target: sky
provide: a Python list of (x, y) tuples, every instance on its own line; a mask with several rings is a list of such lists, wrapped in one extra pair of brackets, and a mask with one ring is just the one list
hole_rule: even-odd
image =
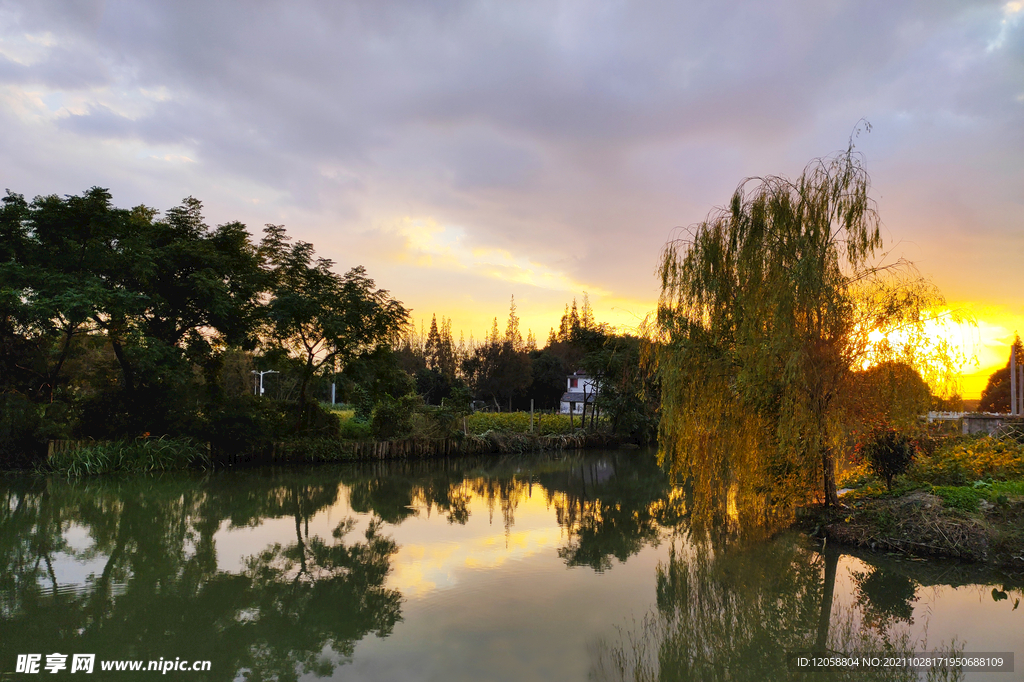
[(265, 223), (284, 224), (293, 237), (310, 242), (342, 272), (358, 264), (428, 325), (432, 314), (451, 318), (454, 332), (481, 339), (496, 316), (503, 329), (512, 295), (522, 322), (542, 343), (570, 300), (587, 292), (597, 318), (629, 330), (657, 305), (657, 259), (667, 240), (727, 202), (742, 178), (769, 175), (797, 176), (810, 160), (844, 149), (861, 119), (872, 128), (853, 139), (869, 171), (890, 259), (908, 258), (939, 287), (950, 309), (974, 315), (978, 327), (953, 333), (978, 360), (965, 367), (964, 396), (976, 398), (991, 370), (1006, 363), (1012, 333), (1024, 330), (1024, 2), (814, 0), (805, 2), (443, 1), (256, 2), (0, 1), (0, 183), (25, 196), (80, 193), (95, 185), (111, 189), (115, 205), (168, 209), (190, 195), (202, 200), (211, 226), (240, 219), (257, 235)]

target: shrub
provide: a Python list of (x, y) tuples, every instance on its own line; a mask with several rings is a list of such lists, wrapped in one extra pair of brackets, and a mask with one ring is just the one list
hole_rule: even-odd
[(309, 401), (303, 408), (296, 403), (295, 409), (301, 409), (301, 426), (297, 435), (307, 438), (337, 438), (340, 430), (340, 421), (334, 413), (317, 402)]
[(914, 458), (915, 450), (913, 443), (909, 437), (888, 426), (882, 426), (874, 429), (869, 433), (866, 440), (860, 447), (861, 454), (873, 473), (886, 481), (887, 489), (891, 491), (893, 479), (907, 470)]
[[(324, 462), (353, 461), (353, 445), (334, 438), (301, 438), (288, 442), (283, 449), (285, 459), (290, 462)], [(367, 434), (369, 432), (368, 424), (366, 425)]]
[(237, 453), (261, 449), (276, 441), (283, 440), (294, 428), (296, 417), (289, 404), (281, 401), (245, 395), (224, 399), (209, 411), (205, 436), (217, 453)]
[(932, 454), (918, 458), (913, 465), (911, 473), (916, 479), (936, 485), (964, 485), (980, 479), (1008, 480), (1024, 478), (1024, 446), (1011, 439), (1002, 440), (989, 436), (956, 439), (937, 447)]
[(375, 437), (381, 439), (391, 439), (407, 436), (412, 430), (412, 416), (417, 406), (421, 401), (419, 397), (413, 394), (407, 395), (397, 399), (385, 394), (373, 408), (370, 423), (371, 434)]
[(59, 403), (43, 404), (32, 403), (25, 396), (11, 393), (4, 394), (0, 393), (0, 469), (28, 468), (45, 457), (48, 439), (66, 437), (66, 429), (62, 425), (67, 423), (66, 406)]
[(358, 440), (369, 439), (372, 435), (370, 423), (362, 420), (351, 418), (342, 421), (339, 434), (341, 439), (354, 440)]

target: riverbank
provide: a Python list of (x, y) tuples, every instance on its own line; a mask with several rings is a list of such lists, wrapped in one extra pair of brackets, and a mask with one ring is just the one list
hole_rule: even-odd
[(611, 434), (600, 432), (547, 435), (487, 431), (480, 435), (461, 435), (450, 438), (413, 438), (382, 440), (352, 440), (329, 438), (307, 438), (271, 443), (236, 451), (220, 451), (207, 444), (185, 439), (141, 439), (106, 442), (76, 441), (51, 441), (47, 459), (35, 469), (39, 473), (63, 475), (73, 477), (114, 473), (132, 473), (272, 464), (298, 464), (399, 459), (415, 459), (572, 450), (617, 447), (621, 440)]
[(979, 506), (978, 511), (967, 511), (950, 505), (937, 495), (923, 489), (888, 499), (868, 499), (848, 502), (835, 509), (816, 508), (803, 519), (802, 526), (812, 534), (842, 545), (928, 557), (951, 558), (994, 565), (1024, 573), (1024, 500), (1019, 497), (1004, 504)]
[(952, 439), (917, 457), (905, 476), (898, 478), (891, 491), (862, 467), (853, 468), (842, 480), (847, 488), (837, 509), (819, 507), (806, 510), (799, 524), (813, 535), (844, 545), (930, 557), (942, 557), (989, 564), (1024, 573), (1024, 446), (1012, 440), (1001, 440), (985, 436)]

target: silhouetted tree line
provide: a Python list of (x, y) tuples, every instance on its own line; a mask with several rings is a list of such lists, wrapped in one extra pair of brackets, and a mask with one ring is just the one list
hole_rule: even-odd
[[(625, 437), (645, 442), (650, 441), (656, 433), (659, 398), (657, 381), (646, 370), (642, 355), (642, 339), (636, 336), (615, 333), (607, 324), (596, 322), (588, 297), (585, 293), (580, 307), (575, 299), (567, 306), (557, 329), (551, 328), (545, 347), (539, 349), (531, 329), (523, 340), (514, 296), (503, 334), (496, 318), (482, 343), (454, 341), (450, 320), (433, 316), (428, 332), (419, 334), (407, 333), (396, 353), (400, 363), (414, 379), (416, 391), (431, 405), (466, 405), (472, 398), (494, 411), (529, 410), (531, 399), (536, 410), (553, 410), (559, 408), (561, 397), (566, 390), (566, 377), (576, 371), (584, 371), (597, 380), (601, 389), (589, 409), (605, 418), (603, 426)], [(597, 422), (592, 418), (589, 426), (594, 427)]]
[(356, 415), (378, 437), (403, 436), (409, 428), (408, 412), (424, 410), (451, 430), (474, 398), (498, 410), (528, 409), (532, 398), (537, 409), (557, 409), (569, 373), (581, 369), (598, 378), (602, 390), (593, 407), (616, 432), (647, 441), (655, 432), (657, 397), (641, 371), (639, 338), (614, 334), (607, 325), (597, 323), (585, 294), (581, 308), (573, 301), (541, 350), (531, 330), (523, 340), (513, 298), (503, 334), (496, 318), (483, 343), (454, 341), (450, 319), (433, 317), (428, 333), (413, 333), (406, 308), (357, 267), (341, 275), (306, 242), (292, 240), (281, 225), (267, 225), (257, 241), (239, 221), (211, 227), (204, 220), (201, 201), (190, 197), (162, 215), (147, 206), (115, 208), (108, 190), (96, 187), (78, 196), (40, 196), (30, 201), (9, 190), (0, 207), (0, 467), (24, 466), (41, 457), (50, 438), (103, 439), (188, 435), (228, 451), (295, 437), (338, 437), (339, 420), (319, 407), (335, 381), (335, 399), (356, 405)]
[[(254, 241), (244, 225), (236, 221), (212, 228), (203, 221), (201, 202), (190, 197), (161, 216), (150, 207), (116, 208), (107, 189), (93, 188), (80, 196), (40, 196), (30, 201), (9, 190), (0, 207), (0, 461), (5, 466), (24, 464), (39, 456), (49, 438), (105, 438), (150, 435), (187, 435), (228, 445), (254, 437), (279, 438), (298, 433), (336, 434), (338, 420), (318, 409), (310, 394), (319, 374), (396, 342), (407, 320), (407, 310), (357, 267), (339, 276), (330, 260), (316, 257), (311, 243), (290, 240), (282, 226), (267, 225), (261, 240)], [(290, 401), (259, 401), (252, 394), (256, 360), (262, 368), (287, 365), (294, 389)]]

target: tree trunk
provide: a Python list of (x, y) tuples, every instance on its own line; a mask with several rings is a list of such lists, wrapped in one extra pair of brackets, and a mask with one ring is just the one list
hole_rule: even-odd
[(122, 371), (125, 388), (130, 395), (134, 393), (135, 389), (134, 372), (124, 353), (123, 348), (120, 343), (116, 338), (111, 338), (111, 342), (114, 353)]
[(307, 403), (308, 397), (308, 386), (315, 370), (312, 360), (309, 360), (303, 372), (300, 386), (299, 405), (299, 416), (297, 428), (300, 432), (308, 426), (308, 421), (307, 417), (309, 412)]
[(825, 445), (822, 449), (823, 481), (824, 503), (826, 507), (833, 507), (839, 505), (837, 490), (835, 471), (835, 463), (831, 447)]
[(48, 377), (48, 382), (49, 402), (53, 402), (54, 387), (68, 355), (71, 341), (74, 334), (77, 329), (76, 325), (65, 330), (65, 336), (61, 351), (56, 365)]

